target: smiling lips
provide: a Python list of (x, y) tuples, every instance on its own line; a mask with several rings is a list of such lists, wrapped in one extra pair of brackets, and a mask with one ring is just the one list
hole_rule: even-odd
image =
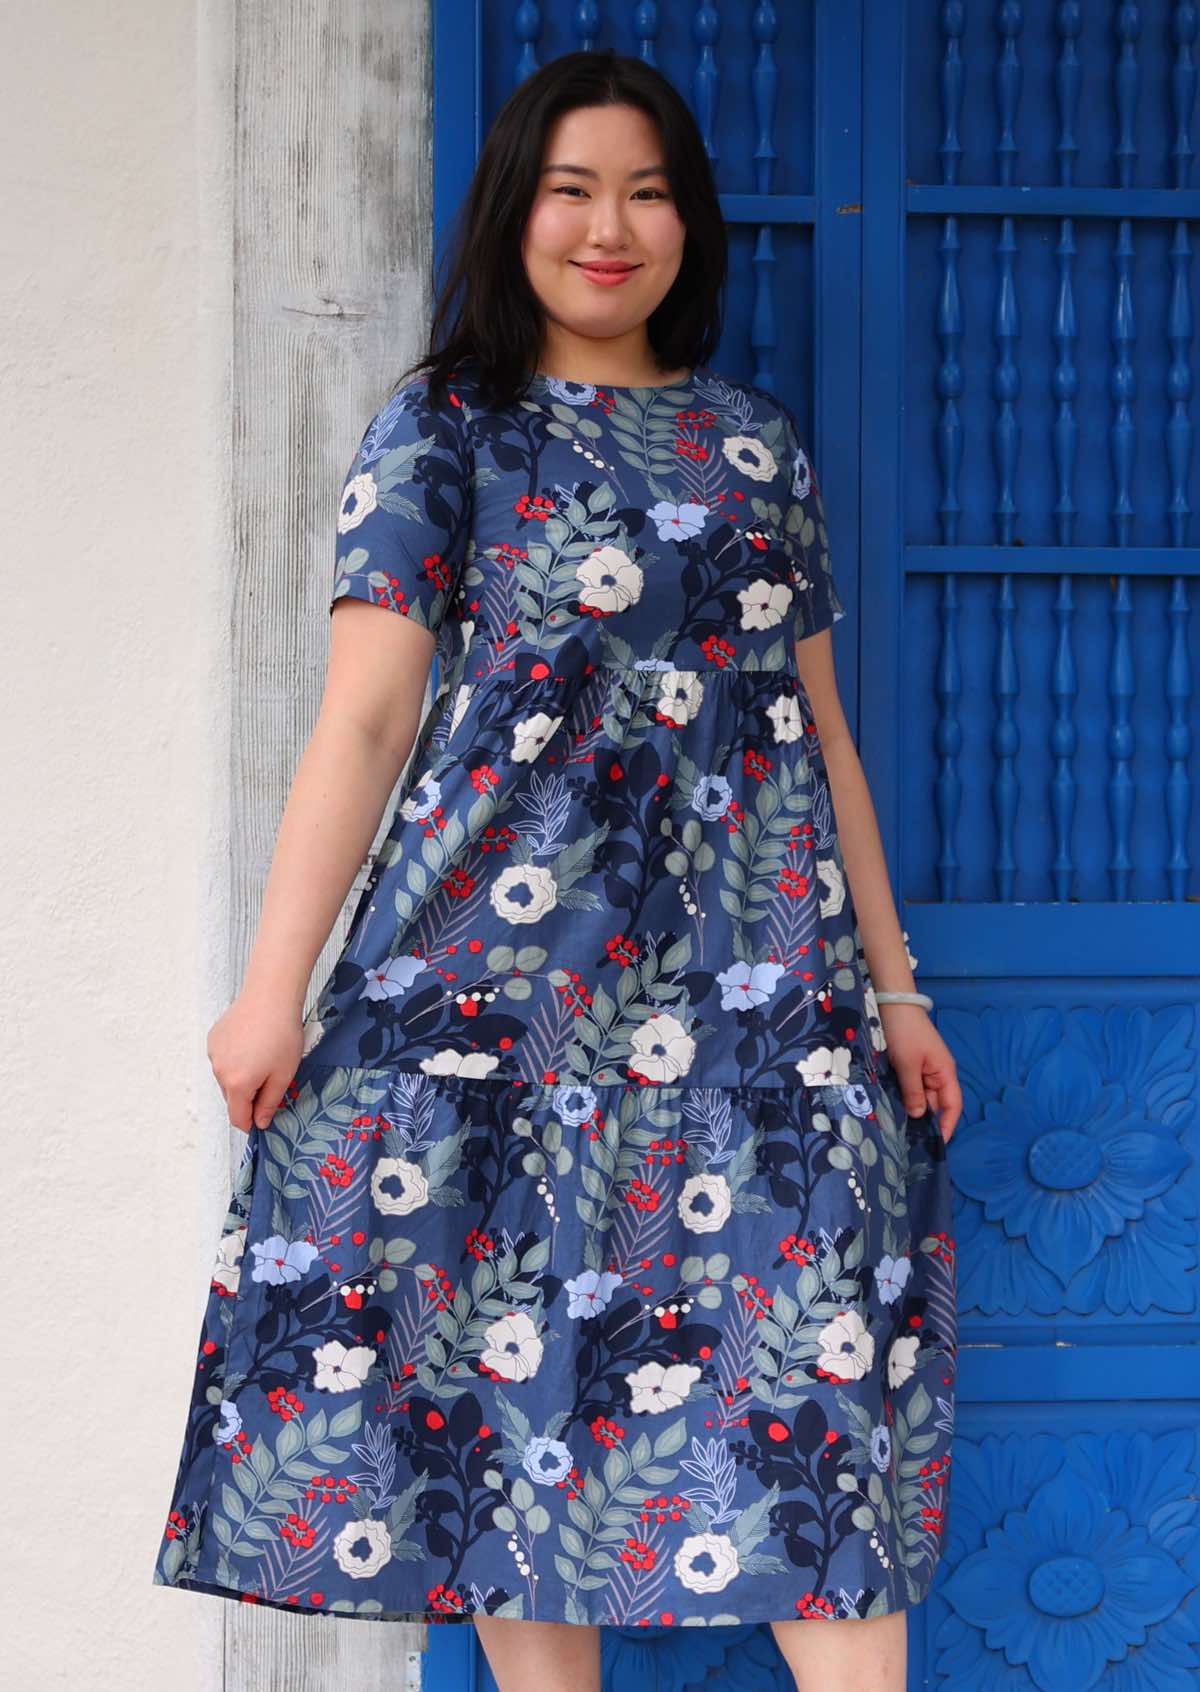
[(617, 262), (596, 261), (576, 265), (588, 278), (603, 286), (611, 286), (624, 282), (634, 273), (638, 266)]

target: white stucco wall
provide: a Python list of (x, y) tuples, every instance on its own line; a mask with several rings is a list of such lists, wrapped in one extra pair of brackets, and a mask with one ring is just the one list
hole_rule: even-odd
[[(191, 1390), (197, 1336), (236, 1145), (205, 1057), (205, 1036), (241, 975), (228, 920), (239, 852), (231, 830), (229, 733), (239, 684), (229, 658), (237, 492), (230, 444), (239, 378), (233, 306), (235, 0), (46, 0), (38, 7), (7, 7), (0, 28), (5, 93), (0, 105), (0, 296), (4, 326), (0, 464), (6, 563), (2, 946), (7, 998), (3, 1057), (8, 1204), (4, 1427), (5, 1680), (15, 1687), (213, 1691), (237, 1678), (224, 1641), (239, 1606), (150, 1584)], [(414, 27), (420, 1), (293, 4), (273, 4), (284, 59), (295, 23), (374, 31)], [(412, 333), (380, 334), (373, 371), (349, 403), (357, 417), (414, 351)], [(390, 1678), (327, 1672), (321, 1686), (403, 1684), (398, 1634)], [(421, 314), (418, 288), (400, 308), (410, 327)], [(293, 1633), (289, 1685), (308, 1653)], [(425, 66), (410, 51), (399, 73), (423, 78)], [(307, 603), (324, 619), (324, 577)], [(358, 437), (329, 450), (347, 462)], [(313, 568), (331, 569), (327, 540)], [(378, 246), (354, 261), (378, 264)], [(424, 150), (420, 128), (404, 144)]]
[(2, 31), (0, 290), (5, 331), (0, 483), (7, 566), (3, 952), (11, 992), (3, 1064), (13, 1298), (6, 1302), (5, 1677), (12, 1686), (126, 1688), (157, 1683), (211, 1688), (218, 1618), (148, 1585), (189, 1383), (204, 1286), (227, 1183), (227, 1140), (203, 1045), (221, 976), (220, 908), (208, 899), (227, 829), (220, 751), (230, 688), (220, 653), (225, 576), (230, 272), (226, 0), (165, 0), (116, 0), (101, 8), (48, 0), (40, 8), (6, 8)]

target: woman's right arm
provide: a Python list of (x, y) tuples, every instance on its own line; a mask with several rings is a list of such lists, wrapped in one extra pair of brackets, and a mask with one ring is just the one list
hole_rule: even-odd
[(225, 1098), (230, 1123), (248, 1133), (253, 1120), (259, 1128), (268, 1126), (298, 1065), (303, 1045), (302, 1008), (314, 965), (374, 839), (383, 810), (414, 744), (435, 642), (432, 632), (406, 616), (380, 614), (379, 608), (349, 597), (332, 607), (330, 652), (322, 701), (315, 725), (296, 770), (279, 828), (255, 940), (238, 997), (210, 1030), (206, 1052)]

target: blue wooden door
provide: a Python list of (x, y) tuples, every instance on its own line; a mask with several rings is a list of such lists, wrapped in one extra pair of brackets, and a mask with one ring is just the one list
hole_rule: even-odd
[[(734, 264), (718, 368), (778, 390), (798, 412), (820, 472), (838, 585), (849, 614), (833, 633), (841, 690), (875, 800), (902, 919), (964, 1086), (965, 1114), (952, 1142), (961, 1347), (953, 1482), (930, 1476), (931, 1500), (947, 1506), (942, 1563), (929, 1600), (909, 1616), (909, 1686), (992, 1692), (1183, 1692), (1200, 1678), (1200, 1123), (1200, 808), (1196, 796), (1200, 719), (1192, 424), (1193, 243), (1200, 193), (1191, 187), (1197, 5), (1086, 0), (811, 0), (660, 4), (434, 0), (435, 230), (439, 257), (489, 119), (516, 81), (559, 52), (607, 44), (656, 62), (687, 95), (708, 142), (728, 223)], [(603, 1630), (605, 1687), (791, 1692), (768, 1628), (676, 1629), (647, 1624)], [(471, 1627), (432, 1627), (424, 1677), (432, 1692), (491, 1692)]]

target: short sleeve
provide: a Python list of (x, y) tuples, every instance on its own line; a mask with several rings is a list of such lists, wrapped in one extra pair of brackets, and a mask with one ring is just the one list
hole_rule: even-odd
[(457, 592), (467, 550), (471, 511), (471, 474), (464, 429), (458, 407), (448, 393), (443, 407), (431, 405), (426, 380), (420, 377), (397, 390), (369, 422), (344, 482), (337, 518), (336, 570), (329, 610), (343, 597), (359, 598), (410, 618), (436, 634), (449, 613)]
[(784, 406), (790, 457), (790, 498), (785, 519), (785, 530), (794, 543), (802, 564), (795, 582), (796, 607), (793, 619), (793, 639), (801, 640), (829, 628), (846, 614), (834, 580), (824, 508), (816, 475), (792, 413)]

